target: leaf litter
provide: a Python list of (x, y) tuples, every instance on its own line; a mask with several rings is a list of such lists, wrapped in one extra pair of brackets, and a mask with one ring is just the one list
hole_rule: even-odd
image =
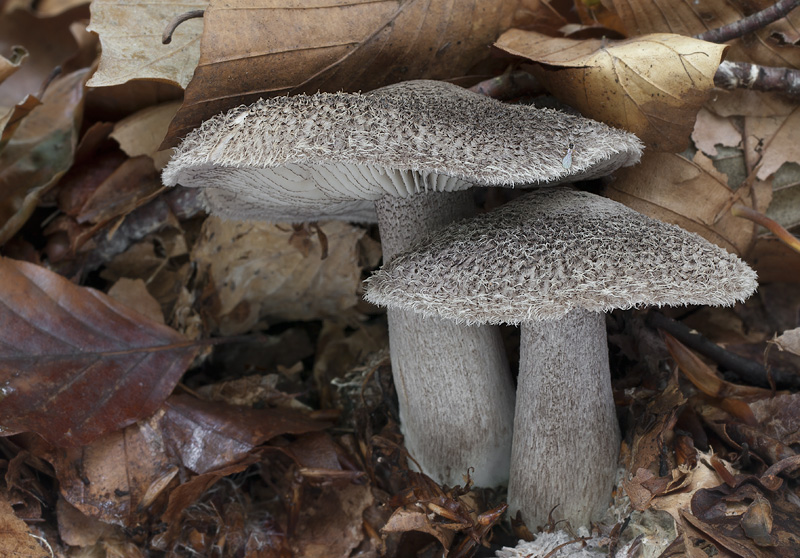
[[(293, 556), (584, 556), (796, 556), (800, 419), (797, 394), (770, 386), (772, 371), (797, 375), (800, 260), (754, 226), (728, 213), (739, 202), (796, 227), (794, 104), (766, 93), (713, 93), (707, 85), (724, 48), (706, 44), (677, 55), (685, 63), (703, 52), (711, 65), (692, 77), (640, 40), (643, 33), (695, 33), (741, 17), (742, 5), (710, 3), (703, 19), (678, 3), (666, 12), (645, 1), (632, 4), (509, 2), (478, 18), (468, 5), (434, 5), (420, 25), (418, 6), (405, 6), (383, 28), (391, 2), (330, 10), (267, 3), (257, 14), (322, 25), (346, 38), (327, 51), (313, 33), (276, 35), (259, 62), (249, 44), (265, 37), (255, 18), (244, 22), (241, 45), (233, 40), (226, 18), (242, 23), (242, 11), (213, 3), (207, 18), (180, 25), (171, 48), (153, 39), (180, 6), (168, 3), (144, 16), (144, 4), (95, 1), (90, 8), (104, 51), (90, 87), (85, 86), (96, 52), (84, 29), (70, 27), (86, 10), (38, 3), (36, 14), (21, 2), (6, 22), (22, 21), (25, 50), (0, 52), (13, 63), (0, 87), (5, 125), (0, 143), (0, 175), (9, 184), (0, 203), (4, 240), (0, 279), (4, 294), (0, 454), (2, 555), (286, 557)], [(598, 118), (625, 103), (597, 103), (603, 94), (633, 101), (645, 131), (665, 152), (648, 152), (642, 165), (619, 173), (605, 192), (657, 217), (678, 223), (753, 261), (762, 279), (759, 296), (732, 309), (677, 309), (669, 315), (766, 371), (758, 387), (743, 381), (742, 371), (717, 364), (650, 326), (640, 311), (615, 312), (609, 321), (615, 396), (625, 435), (613, 507), (589, 532), (556, 523), (532, 527), (504, 517), (504, 492), (470, 487), (445, 487), (418, 472), (402, 444), (383, 314), (359, 301), (360, 281), (379, 261), (374, 229), (341, 223), (257, 225), (207, 219), (193, 191), (161, 191), (157, 174), (169, 153), (158, 148), (215, 111), (257, 95), (321, 88), (359, 90), (410, 77), (451, 77), (470, 85), (469, 71), (492, 73), (507, 61), (481, 62), (491, 42), (514, 24), (539, 33), (521, 55), (542, 65), (535, 72), (555, 96)], [(625, 35), (662, 63), (654, 70), (615, 54), (633, 73), (622, 90), (585, 70), (614, 49), (597, 37)], [(793, 15), (758, 32), (759, 41), (735, 40), (726, 57), (792, 64), (795, 53), (784, 41), (795, 37)], [(666, 110), (675, 126), (660, 126), (647, 102), (659, 83), (661, 69), (673, 102)], [(359, 31), (385, 29), (374, 36), (339, 27), (347, 9), (366, 12)], [(664, 44), (698, 45), (694, 39), (669, 35)], [(182, 107), (175, 101), (180, 90), (165, 83), (189, 85)], [(531, 77), (506, 90), (518, 92), (537, 83)], [(402, 51), (386, 63), (387, 44)], [(576, 100), (597, 81), (601, 91)], [(222, 335), (222, 345), (196, 342)], [(230, 69), (245, 64), (250, 75)]]

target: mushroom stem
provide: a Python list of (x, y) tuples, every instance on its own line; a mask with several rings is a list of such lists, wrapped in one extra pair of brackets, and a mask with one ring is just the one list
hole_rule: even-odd
[[(450, 485), (462, 484), (469, 467), (475, 468), (471, 478), (477, 486), (495, 486), (507, 482), (513, 429), (515, 395), (499, 330), (496, 326), (465, 326), (446, 319), (427, 318), (409, 311), (389, 309), (388, 314), (392, 369), (398, 395), (401, 423), (407, 449), (420, 465), (423, 471), (438, 482)], [(407, 250), (430, 233), (452, 221), (471, 215), (475, 210), (470, 191), (449, 193), (421, 194), (406, 199), (384, 197), (376, 203), (385, 263)]]
[(587, 526), (591, 520), (598, 519), (608, 507), (617, 467), (620, 437), (611, 387), (604, 314), (574, 309), (564, 318), (554, 321), (524, 322), (521, 327), (521, 349), (513, 448), (509, 486), (509, 503), (512, 516), (518, 509), (530, 529), (546, 524), (550, 511), (557, 505), (552, 517), (568, 519), (572, 527)]

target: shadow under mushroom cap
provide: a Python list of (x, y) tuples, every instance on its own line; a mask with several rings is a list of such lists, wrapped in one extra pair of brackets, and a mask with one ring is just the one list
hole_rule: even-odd
[(495, 211), (445, 227), (412, 250), (399, 256), (368, 279), (365, 299), (376, 304), (469, 323), (518, 324), (528, 320), (559, 319), (575, 308), (602, 312), (617, 308), (691, 304), (730, 305), (751, 295), (757, 287), (757, 275), (742, 260), (698, 236), (676, 226), (656, 221), (612, 200), (564, 187), (537, 189)]

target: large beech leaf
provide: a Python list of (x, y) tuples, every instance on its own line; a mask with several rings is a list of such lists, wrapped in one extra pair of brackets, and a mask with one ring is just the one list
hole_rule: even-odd
[(249, 104), (260, 98), (274, 95), (346, 90), (350, 91), (367, 90), (399, 81), (422, 78), (441, 79), (463, 76), (475, 63), (488, 56), (488, 48), (501, 32), (510, 25), (520, 0), (426, 0), (318, 0), (307, 2), (296, 0), (212, 0), (205, 14), (200, 61), (187, 88), (183, 105), (174, 119), (164, 146), (173, 145), (177, 139), (213, 115), (240, 104)]
[(167, 397), (196, 354), (198, 347), (172, 329), (152, 321), (94, 289), (77, 286), (60, 276), (36, 265), (4, 258), (0, 262), (0, 424), (5, 435), (27, 431), (36, 432), (53, 444), (61, 446), (84, 445), (102, 435), (119, 429), (153, 413)]
[[(668, 6), (656, 0), (609, 0), (604, 6), (613, 6), (630, 36), (652, 33), (673, 33), (692, 36), (732, 23), (775, 4), (775, 0), (703, 0), (701, 4), (692, 0), (674, 0)], [(800, 11), (794, 10), (785, 17), (753, 33), (749, 33), (743, 38), (731, 42), (731, 48), (726, 59), (749, 62), (771, 66), (790, 66), (797, 67), (800, 62), (800, 50), (796, 45), (800, 23)]]
[(664, 151), (680, 151), (686, 148), (697, 112), (712, 93), (714, 76), (726, 47), (677, 35), (655, 34), (622, 41), (607, 41), (595, 39), (577, 40), (550, 37), (539, 33), (513, 29), (501, 35), (495, 46), (511, 54), (517, 55), (546, 66), (537, 66), (535, 72), (554, 96), (579, 110), (583, 115), (635, 133), (649, 148)]

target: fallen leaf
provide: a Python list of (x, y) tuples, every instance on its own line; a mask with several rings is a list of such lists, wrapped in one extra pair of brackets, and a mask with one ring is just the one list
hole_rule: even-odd
[(764, 188), (769, 188), (769, 184), (759, 183), (749, 191), (744, 187), (734, 191), (728, 186), (726, 177), (714, 169), (712, 162), (699, 151), (692, 162), (679, 154), (645, 152), (639, 165), (619, 170), (615, 173), (617, 179), (606, 187), (605, 195), (655, 219), (675, 224), (688, 231), (694, 232), (729, 251), (740, 255), (747, 253), (756, 236), (756, 226), (730, 214), (730, 207), (737, 202), (763, 211), (765, 202), (761, 195)]
[(23, 226), (38, 204), (40, 197), (71, 167), (83, 113), (84, 86), (89, 70), (82, 69), (57, 79), (48, 88), (42, 100), (42, 105), (35, 108), (24, 119), (0, 155), (0, 244), (4, 243)]
[(55, 445), (70, 446), (84, 445), (105, 434), (119, 429), (153, 413), (167, 397), (198, 351), (197, 347), (172, 329), (154, 322), (91, 288), (80, 287), (41, 267), (4, 258), (0, 260), (0, 282), (2, 286), (0, 331), (4, 340), (0, 352), (0, 388), (2, 395), (0, 419), (5, 434), (33, 431)]
[(321, 260), (321, 246), (316, 234), (312, 239), (313, 247), (307, 256), (290, 243), (293, 232), (290, 226), (274, 225), (262, 223), (225, 221), (213, 216), (204, 222), (200, 238), (192, 251), (192, 260), (197, 263), (198, 277), (208, 280), (212, 294), (205, 303), (205, 310), (215, 324), (215, 328), (226, 336), (251, 331), (260, 320), (308, 320), (328, 317), (342, 320), (349, 310), (352, 314), (359, 299), (361, 268), (359, 264), (358, 243), (366, 230), (343, 222), (323, 222), (320, 227), (328, 241), (328, 257)]
[(167, 131), (169, 124), (181, 104), (176, 101), (161, 104), (146, 108), (116, 123), (110, 136), (119, 143), (122, 150), (130, 157), (146, 155), (153, 159), (155, 168), (161, 171), (172, 155), (172, 150), (163, 150), (159, 151), (159, 147)]
[(279, 435), (288, 434), (299, 434), (325, 429), (330, 423), (313, 420), (300, 413), (285, 409), (255, 409), (199, 400), (186, 394), (170, 397), (165, 405), (166, 413), (161, 423), (164, 437), (172, 451), (179, 457), (183, 466), (196, 473), (201, 474), (231, 465), (242, 459), (255, 447)]
[(136, 308), (137, 311), (152, 321), (163, 324), (164, 319), (161, 307), (158, 302), (148, 291), (145, 282), (141, 279), (135, 279), (121, 278), (108, 291), (108, 296), (126, 306), (132, 308)]
[[(369, 484), (339, 483), (325, 485), (313, 493), (307, 489), (303, 495), (302, 507), (296, 535), (291, 539), (297, 556), (312, 558), (325, 558), (337, 556), (349, 556), (365, 537), (363, 513), (375, 501)], [(313, 499), (308, 497), (313, 494)]]
[[(623, 22), (630, 36), (652, 33), (674, 33), (682, 35), (691, 36), (738, 21), (749, 15), (769, 7), (773, 4), (772, 0), (756, 0), (752, 1), (734, 0), (704, 0), (700, 8), (692, 2), (672, 2), (667, 9), (656, 0), (612, 0), (605, 5), (613, 8)], [(773, 23), (732, 42), (732, 47), (726, 58), (730, 60), (750, 62), (770, 66), (787, 66), (797, 68), (800, 61), (800, 54), (791, 41), (784, 46), (770, 37), (774, 33), (784, 33), (795, 36), (800, 25), (800, 15), (796, 11)]]
[(79, 510), (73, 506), (64, 497), (59, 497), (56, 507), (59, 535), (64, 543), (71, 546), (86, 547), (96, 544), (100, 539), (116, 534), (117, 527), (85, 515)]
[(501, 31), (509, 27), (520, 0), (489, 2), (478, 0), (430, 0), (424, 3), (407, 0), (364, 0), (302, 3), (295, 0), (213, 0), (205, 13), (201, 57), (185, 95), (184, 103), (173, 121), (163, 147), (175, 146), (177, 140), (212, 116), (238, 105), (252, 103), (262, 97), (285, 94), (369, 90), (399, 81), (424, 78), (444, 79), (464, 76), (471, 67), (488, 55), (488, 47)]
[(57, 450), (48, 458), (55, 468), (61, 494), (67, 502), (87, 517), (126, 528), (136, 528), (148, 522), (148, 505), (143, 504), (149, 487), (165, 474), (174, 476), (177, 469), (165, 452), (164, 438), (159, 423), (163, 411), (146, 420), (107, 435), (83, 447)]
[(773, 523), (772, 510), (769, 502), (766, 498), (759, 496), (749, 505), (747, 511), (743, 514), (741, 524), (745, 534), (759, 546), (776, 546), (777, 542), (776, 538), (771, 534)]
[(69, 29), (69, 23), (82, 15), (79, 10), (63, 14), (57, 17), (40, 17), (24, 10), (16, 10), (10, 13), (4, 12), (0, 21), (0, 52), (11, 52), (14, 47), (23, 47), (29, 55), (24, 64), (11, 76), (3, 82), (3, 86), (0, 90), (0, 107), (8, 108), (14, 106), (30, 94), (36, 94), (41, 91), (42, 87), (55, 68), (64, 64), (77, 50), (77, 45), (73, 36)]
[(31, 533), (23, 520), (17, 517), (8, 499), (7, 493), (3, 489), (0, 493), (0, 555), (16, 558), (46, 558), (50, 555), (45, 548), (38, 543)]
[(759, 179), (764, 180), (773, 175), (784, 163), (800, 163), (800, 156), (796, 147), (800, 141), (800, 108), (797, 108), (787, 116), (759, 117), (746, 117), (745, 122), (745, 134), (753, 139), (751, 157), (755, 164), (756, 175)]
[(742, 131), (736, 128), (731, 118), (719, 116), (705, 108), (701, 108), (697, 115), (691, 137), (696, 147), (710, 157), (718, 155), (717, 146), (730, 147), (739, 147), (742, 143)]
[(534, 73), (558, 99), (579, 110), (583, 115), (635, 133), (651, 151), (681, 151), (686, 148), (697, 112), (714, 90), (713, 78), (726, 47), (678, 35), (654, 34), (621, 41), (609, 41), (596, 39), (578, 40), (555, 38), (533, 32), (513, 29), (504, 33), (494, 45), (506, 52), (536, 62)]
[[(200, 38), (204, 24), (202, 19), (194, 19), (182, 23), (173, 34), (172, 42), (167, 45), (161, 43), (162, 33), (172, 18), (190, 10), (205, 9), (209, 3), (205, 0), (191, 0), (187, 2), (159, 2), (155, 4), (146, 0), (135, 0), (121, 3), (115, 0), (96, 0), (91, 3), (91, 19), (89, 29), (99, 35), (102, 48), (99, 68), (88, 83), (88, 87), (104, 87), (126, 83), (131, 80), (155, 80), (173, 83), (185, 88), (191, 78), (200, 56)], [(227, 36), (230, 40), (236, 38), (234, 33)]]
[(0, 84), (19, 69), (20, 65), (28, 56), (28, 52), (23, 46), (15, 45), (11, 49), (11, 54), (9, 59), (4, 56), (0, 56)]

